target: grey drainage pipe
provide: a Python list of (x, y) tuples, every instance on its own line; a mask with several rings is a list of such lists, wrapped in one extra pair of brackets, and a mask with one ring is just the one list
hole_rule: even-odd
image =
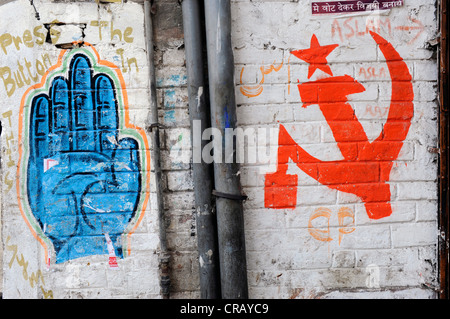
[[(232, 145), (234, 159), (232, 163), (226, 163), (223, 156), (220, 163), (214, 161), (214, 174), (218, 236), (222, 299), (248, 299), (248, 291), (244, 229), (243, 209), (242, 200), (246, 198), (242, 196), (239, 175), (239, 165), (236, 161), (236, 146)], [(236, 110), (234, 76), (234, 62), (231, 41), (231, 19), (230, 0), (204, 0), (206, 29), (208, 64), (210, 104), (212, 126), (220, 131), (224, 141), (226, 129), (236, 129)], [(229, 156), (225, 151), (226, 145), (222, 143), (222, 155)]]
[(204, 82), (203, 40), (204, 31), (201, 26), (199, 0), (183, 0), (182, 5), (186, 64), (188, 79), (189, 111), (191, 127), (191, 140), (193, 144), (193, 179), (195, 199), (195, 213), (199, 260), (200, 293), (202, 299), (220, 299), (220, 288), (219, 257), (217, 243), (217, 228), (212, 191), (213, 191), (213, 176), (212, 165), (205, 163), (201, 157), (201, 152), (207, 143), (201, 137), (203, 130), (210, 127), (210, 116), (205, 97), (206, 90)]

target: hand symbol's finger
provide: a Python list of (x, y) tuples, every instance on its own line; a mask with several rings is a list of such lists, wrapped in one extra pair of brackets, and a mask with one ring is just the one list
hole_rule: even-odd
[(114, 86), (112, 81), (106, 74), (101, 74), (94, 77), (95, 99), (95, 107), (97, 111), (97, 128), (99, 129), (98, 138), (100, 142), (100, 150), (109, 150), (117, 148), (118, 131), (117, 133), (118, 125), (117, 103), (115, 96)]
[(73, 57), (70, 67), (70, 71), (69, 75), (70, 79), (71, 99), (72, 110), (71, 115), (72, 129), (73, 131), (72, 150), (94, 151), (98, 149), (95, 130), (96, 129), (95, 112), (92, 95), (92, 74), (91, 65), (87, 57), (81, 54), (78, 54)]
[(48, 156), (48, 136), (51, 130), (50, 125), (50, 121), (49, 117), (50, 111), (50, 102), (48, 96), (44, 93), (33, 98), (31, 107), (30, 126), (30, 135), (29, 139), (30, 145), (30, 157), (34, 163), (38, 164), (38, 167), (42, 167), (43, 159)]
[(41, 212), (39, 202), (43, 195), (43, 188), (41, 187), (42, 179), (44, 172), (44, 159), (48, 157), (48, 139), (50, 127), (49, 112), (50, 114), (50, 102), (46, 94), (42, 94), (33, 98), (31, 106), (30, 122), (29, 126), (29, 153), (28, 174), (29, 178), (28, 187), (28, 193), (33, 195), (28, 197), (30, 206), (32, 208), (38, 222), (41, 222), (42, 215)]
[(63, 77), (56, 77), (53, 81), (50, 91), (50, 96), (52, 101), (53, 121), (52, 126), (54, 135), (52, 146), (51, 155), (53, 155), (60, 151), (69, 151), (70, 149), (69, 135), (70, 125), (69, 102), (69, 94), (67, 80)]

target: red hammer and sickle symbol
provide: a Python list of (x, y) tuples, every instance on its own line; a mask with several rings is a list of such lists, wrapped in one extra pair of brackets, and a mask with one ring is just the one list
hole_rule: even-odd
[(297, 195), (298, 177), (287, 173), (289, 158), (293, 161), (302, 171), (322, 184), (336, 190), (356, 195), (363, 201), (369, 218), (378, 219), (391, 215), (392, 209), (390, 204), (391, 196), (389, 181), (391, 169), (398, 156), (408, 132), (414, 112), (413, 100), (414, 96), (410, 73), (406, 64), (391, 44), (374, 32), (370, 32), (385, 58), (392, 81), (392, 94), (388, 117), (379, 136), (374, 141), (370, 142), (352, 107), (348, 102), (347, 95), (365, 91), (364, 87), (349, 75), (334, 76), (297, 85), (304, 107), (313, 104), (318, 104), (331, 130), (344, 159), (336, 161), (322, 161), (312, 156), (294, 141), (283, 125), (280, 125), (278, 145), (278, 153), (277, 172), (265, 175), (265, 207), (274, 208), (292, 208), (296, 207)]

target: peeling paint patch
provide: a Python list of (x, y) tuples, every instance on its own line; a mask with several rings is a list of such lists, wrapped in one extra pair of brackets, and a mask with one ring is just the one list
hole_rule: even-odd
[(167, 123), (174, 123), (176, 121), (175, 114), (175, 110), (169, 110), (164, 113), (164, 122)]

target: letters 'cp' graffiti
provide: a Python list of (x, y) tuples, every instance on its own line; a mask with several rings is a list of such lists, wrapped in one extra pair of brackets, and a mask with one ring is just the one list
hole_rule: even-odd
[[(372, 220), (390, 216), (392, 212), (390, 203), (391, 195), (389, 181), (391, 169), (398, 156), (408, 132), (414, 112), (412, 78), (406, 64), (392, 45), (375, 32), (369, 32), (385, 57), (391, 79), (392, 87), (391, 101), (387, 119), (380, 134), (374, 141), (370, 142), (362, 126), (348, 101), (348, 95), (365, 91), (364, 86), (348, 75), (330, 77), (297, 85), (304, 108), (317, 103), (331, 130), (344, 159), (336, 161), (322, 161), (312, 156), (293, 140), (283, 125), (279, 127), (277, 172), (265, 175), (265, 207), (274, 208), (294, 208), (296, 204), (298, 179), (297, 175), (287, 174), (289, 158), (305, 173), (320, 183), (336, 190), (357, 195), (364, 203), (368, 215)], [(290, 53), (310, 64), (308, 79), (316, 69), (320, 69), (333, 76), (325, 58), (337, 45), (320, 46), (315, 36), (312, 36), (310, 49), (293, 51)]]
[(149, 161), (147, 152), (142, 150), (148, 149), (145, 135), (142, 130), (129, 123), (127, 97), (124, 82), (119, 69), (110, 63), (100, 60), (94, 47), (77, 49), (66, 53), (62, 52), (57, 65), (50, 69), (40, 84), (30, 88), (23, 97), (20, 122), (23, 145), (19, 169), (18, 193), (22, 212), (34, 235), (46, 248), (53, 246), (57, 263), (89, 255), (108, 254), (107, 239), (112, 239), (116, 257), (123, 257), (123, 235), (131, 233), (140, 221), (148, 198), (145, 192), (149, 178), (144, 173)]

